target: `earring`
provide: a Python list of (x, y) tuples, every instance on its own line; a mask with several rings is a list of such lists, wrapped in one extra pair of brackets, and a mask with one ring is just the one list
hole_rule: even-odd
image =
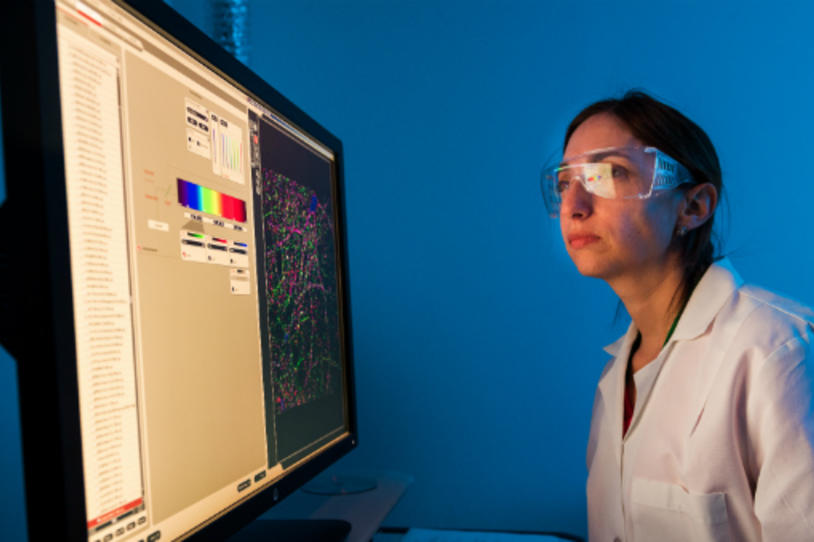
[(677, 237), (682, 237), (687, 234), (687, 227), (682, 225), (678, 230), (677, 235), (679, 236)]

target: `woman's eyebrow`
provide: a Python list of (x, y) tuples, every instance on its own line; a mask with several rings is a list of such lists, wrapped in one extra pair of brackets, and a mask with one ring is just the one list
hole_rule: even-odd
[[(590, 163), (599, 161), (610, 156), (617, 156), (630, 160), (629, 156), (616, 149), (611, 149), (607, 150), (599, 150), (595, 152), (586, 153), (579, 158), (585, 157), (581, 160), (577, 163)], [(570, 164), (565, 161), (561, 161), (558, 167), (566, 167)]]

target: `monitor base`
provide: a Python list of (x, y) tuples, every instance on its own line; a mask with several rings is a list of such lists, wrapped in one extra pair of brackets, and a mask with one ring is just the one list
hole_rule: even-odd
[(301, 488), (304, 493), (315, 495), (330, 496), (336, 496), (357, 494), (375, 490), (378, 486), (378, 482), (375, 478), (362, 476), (337, 475), (335, 474), (330, 476), (319, 476)]
[(268, 541), (281, 542), (311, 542), (315, 541), (336, 542), (342, 542), (346, 540), (351, 528), (351, 524), (343, 520), (318, 519), (298, 520), (272, 520), (258, 519), (228, 539), (232, 542), (264, 542)]

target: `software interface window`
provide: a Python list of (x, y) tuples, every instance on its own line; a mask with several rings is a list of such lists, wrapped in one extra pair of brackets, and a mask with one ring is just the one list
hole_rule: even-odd
[(88, 2), (57, 2), (58, 46), (75, 315), (86, 502), (89, 540), (177, 537), (220, 513), (347, 431), (341, 350), (334, 186), (335, 158), (332, 152), (255, 98), (201, 64), (116, 5)]

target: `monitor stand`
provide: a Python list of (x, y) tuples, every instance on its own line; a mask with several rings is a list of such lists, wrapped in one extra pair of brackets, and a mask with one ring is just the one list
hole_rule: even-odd
[[(348, 536), (348, 542), (371, 542), (382, 522), (396, 504), (413, 480), (412, 476), (402, 473), (386, 471), (357, 471), (356, 474), (365, 479), (373, 479), (376, 483), (376, 489), (355, 493), (345, 492), (341, 495), (329, 497), (307, 493), (301, 490), (296, 491), (264, 514), (261, 518), (271, 520), (286, 520), (297, 518), (310, 520), (317, 519), (339, 519), (348, 521), (353, 527)], [(322, 539), (316, 536), (311, 539), (315, 542)], [(347, 479), (341, 476), (336, 479)], [(343, 483), (341, 487), (347, 488)]]
[(314, 495), (331, 496), (337, 496), (358, 494), (377, 489), (378, 485), (377, 479), (372, 477), (340, 475), (319, 476), (301, 488), (303, 492)]
[(258, 519), (253, 522), (237, 533), (229, 538), (229, 542), (311, 542), (315, 541), (336, 542), (344, 542), (351, 530), (351, 524), (343, 520), (319, 519), (291, 520), (278, 520)]

